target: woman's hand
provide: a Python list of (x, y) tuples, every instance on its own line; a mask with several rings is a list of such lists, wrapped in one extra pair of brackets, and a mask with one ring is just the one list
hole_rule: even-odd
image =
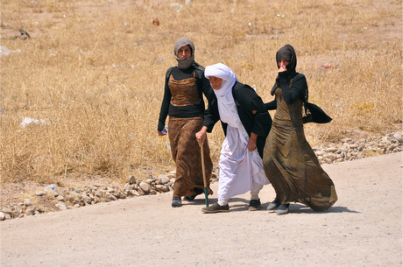
[(282, 60), (278, 62), (279, 69), (278, 70), (279, 73), (282, 72), (288, 71), (287, 70), (286, 66), (290, 63), (288, 61)]
[(165, 129), (165, 127), (163, 128), (164, 130), (164, 134), (162, 131), (158, 131), (158, 135), (161, 136), (165, 136), (167, 133)]
[(201, 130), (195, 134), (197, 142), (198, 142), (199, 146), (203, 146), (205, 140), (207, 135), (207, 127), (205, 126), (203, 126)]
[(256, 134), (252, 132), (248, 143), (248, 149), (249, 151), (253, 151), (257, 148), (256, 143), (258, 135), (256, 135)]
[(278, 70), (279, 74), (281, 72), (283, 72), (287, 71), (286, 67), (284, 65), (280, 66), (280, 68)]

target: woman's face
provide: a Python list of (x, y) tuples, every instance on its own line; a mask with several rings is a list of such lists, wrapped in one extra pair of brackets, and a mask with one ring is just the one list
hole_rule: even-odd
[(214, 90), (216, 90), (220, 89), (223, 82), (223, 79), (217, 77), (211, 76), (209, 79), (211, 85)]
[(286, 67), (289, 63), (290, 62), (284, 59), (281, 59), (278, 63), (279, 68), (286, 68)]
[(178, 56), (180, 59), (184, 59), (192, 57), (191, 56), (191, 48), (187, 45), (182, 47), (178, 50)]

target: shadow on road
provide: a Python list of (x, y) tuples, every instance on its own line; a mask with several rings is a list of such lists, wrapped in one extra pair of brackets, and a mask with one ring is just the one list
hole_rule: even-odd
[(353, 213), (360, 213), (360, 212), (352, 210), (350, 210), (346, 207), (337, 206), (335, 207), (331, 207), (329, 210), (325, 211), (315, 211), (308, 207), (304, 205), (298, 204), (291, 204), (289, 210), (290, 213), (317, 213), (321, 214), (320, 213), (326, 214), (324, 213), (346, 213), (344, 212)]
[[(318, 212), (302, 204), (292, 203), (289, 208), (289, 213), (301, 214), (305, 214), (314, 213), (318, 214), (323, 213), (323, 214), (328, 213), (360, 213), (360, 212), (348, 209), (347, 207), (337, 206), (332, 207), (326, 211), (320, 211)], [(230, 210), (232, 212), (239, 212), (248, 211), (249, 205), (249, 200), (241, 198), (232, 198), (229, 200)], [(184, 206), (189, 205), (197, 205), (205, 208), (205, 201), (204, 197), (198, 196), (199, 198), (192, 201), (188, 201), (184, 200), (182, 202)], [(217, 198), (209, 198), (209, 206), (217, 202)], [(266, 211), (267, 205), (270, 203), (262, 203), (262, 208), (258, 211)], [(243, 203), (236, 203), (241, 202)]]

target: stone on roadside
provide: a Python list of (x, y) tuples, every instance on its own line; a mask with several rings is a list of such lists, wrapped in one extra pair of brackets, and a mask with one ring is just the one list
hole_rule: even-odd
[(116, 201), (117, 199), (114, 195), (110, 194), (107, 194), (106, 197), (107, 200)]
[(133, 175), (132, 175), (128, 177), (127, 182), (127, 183), (131, 184), (135, 184), (136, 182), (135, 176)]
[(67, 206), (63, 203), (61, 202), (55, 205), (55, 206), (61, 210), (66, 210), (67, 208)]
[(28, 215), (35, 215), (35, 208), (29, 208), (25, 210), (25, 214)]
[(2, 212), (0, 212), (0, 221), (4, 221), (6, 218), (4, 213)]
[(29, 199), (25, 199), (24, 201), (24, 205), (27, 206), (31, 206), (32, 204), (31, 200)]
[(400, 142), (402, 142), (403, 140), (402, 136), (400, 134), (396, 133), (393, 135), (394, 138)]
[(96, 183), (93, 185), (99, 189), (97, 190), (106, 190), (107, 189), (106, 185), (100, 183)]
[(137, 192), (139, 191), (133, 190), (129, 190), (128, 193), (128, 195), (133, 196), (139, 196), (141, 195)]
[(126, 183), (124, 187), (124, 190), (128, 191), (126, 190), (132, 190), (133, 186), (132, 184)]
[(170, 178), (166, 175), (165, 175), (162, 174), (158, 176), (158, 179), (160, 183), (165, 184), (169, 183), (170, 182)]
[(77, 193), (80, 193), (81, 192), (80, 189), (79, 189), (75, 187), (70, 188), (73, 189), (71, 190)]
[(142, 191), (147, 194), (148, 193), (150, 193), (150, 186), (149, 184), (145, 182), (141, 182), (139, 185)]
[(147, 178), (146, 182), (150, 184), (156, 181), (156, 179), (152, 176), (151, 175)]
[(167, 192), (169, 191), (169, 188), (165, 185), (157, 185), (156, 188), (158, 191)]
[(89, 196), (85, 196), (84, 198), (83, 196), (83, 201), (87, 204), (91, 204), (92, 200)]
[(64, 197), (60, 195), (57, 197), (58, 202), (59, 201), (63, 201), (62, 202), (64, 201)]
[(334, 152), (338, 151), (338, 148), (334, 147), (329, 147), (331, 148), (326, 148), (325, 151), (328, 152), (334, 153)]
[(38, 196), (44, 196), (45, 194), (45, 192), (43, 191), (37, 191), (35, 194)]
[(348, 144), (347, 147), (351, 149), (355, 149), (359, 147), (358, 146), (357, 144)]

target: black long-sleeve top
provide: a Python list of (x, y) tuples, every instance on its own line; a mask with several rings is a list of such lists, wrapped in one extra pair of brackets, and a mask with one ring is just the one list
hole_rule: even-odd
[[(278, 75), (278, 81), (282, 90), (283, 98), (287, 105), (295, 103), (299, 99), (304, 100), (304, 95), (307, 88), (307, 84), (305, 76), (302, 74), (298, 73), (292, 78), (291, 87), (289, 89), (289, 82), (287, 78), (287, 72), (280, 72)], [(273, 110), (277, 108), (276, 100), (264, 104), (267, 110)], [(278, 84), (273, 85), (278, 87)]]
[[(177, 67), (173, 67), (168, 69), (166, 73), (165, 80), (164, 96), (162, 102), (158, 124), (158, 131), (162, 131), (165, 125), (167, 115), (175, 117), (184, 118), (195, 117), (204, 114), (205, 110), (205, 105), (202, 94), (204, 94), (207, 99), (215, 98), (215, 96), (208, 79), (206, 79), (204, 75), (204, 71), (194, 67), (194, 65), (186, 69), (181, 69)], [(174, 79), (179, 81), (184, 79), (193, 78), (193, 74), (195, 71), (198, 91), (199, 97), (201, 101), (199, 104), (180, 107), (174, 106), (170, 103), (172, 95), (168, 85), (169, 77), (172, 72)]]
[[(252, 132), (258, 135), (257, 142), (257, 148), (260, 156), (263, 157), (263, 151), (267, 135), (268, 135), (271, 128), (272, 120), (262, 100), (255, 90), (249, 86), (238, 82), (236, 82), (232, 89), (232, 92), (239, 116), (242, 123), (249, 136), (250, 136)], [(204, 123), (208, 132), (211, 132), (216, 122), (220, 119), (218, 108), (216, 97), (213, 101), (209, 103), (209, 108), (206, 112)], [(222, 123), (224, 132), (226, 135), (227, 124)], [(256, 110), (255, 115), (251, 112)]]

